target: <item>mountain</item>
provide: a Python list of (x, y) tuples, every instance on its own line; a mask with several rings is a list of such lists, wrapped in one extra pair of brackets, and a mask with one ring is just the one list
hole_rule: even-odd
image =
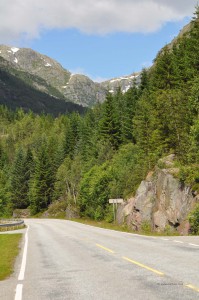
[(114, 78), (103, 82), (99, 85), (104, 88), (111, 93), (115, 93), (119, 87), (120, 88), (121, 88), (122, 93), (123, 93), (127, 92), (130, 87), (135, 83), (137, 85), (139, 85), (141, 77), (140, 74), (142, 73), (138, 72), (140, 73), (133, 73), (127, 76), (121, 76), (123, 77)]
[[(62, 95), (51, 86), (47, 84), (45, 80), (37, 76), (34, 76), (29, 73), (19, 70), (21, 69), (15, 68), (14, 64), (6, 60), (0, 56), (0, 104), (5, 105), (11, 109), (15, 109), (20, 107), (27, 111), (31, 110), (36, 113), (43, 113), (41, 112), (57, 115), (61, 113), (66, 113), (74, 111), (77, 111), (81, 113), (85, 110), (83, 107), (76, 104), (67, 102), (63, 99)], [(45, 92), (47, 91), (54, 95), (53, 97), (48, 93)]]
[[(129, 75), (111, 79), (100, 83), (95, 82), (85, 75), (77, 74), (73, 74), (69, 71), (63, 68), (58, 62), (47, 56), (39, 53), (31, 49), (26, 48), (8, 47), (10, 46), (0, 45), (0, 68), (1, 72), (0, 85), (0, 94), (1, 98), (0, 103), (6, 104), (15, 109), (19, 104), (26, 110), (31, 109), (36, 112), (44, 111), (49, 112), (55, 111), (55, 114), (62, 112), (68, 111), (70, 105), (73, 111), (72, 105), (69, 102), (80, 105), (84, 107), (91, 107), (98, 103), (104, 102), (106, 97), (107, 91), (114, 94), (120, 87), (123, 94), (134, 84), (139, 85), (141, 80), (141, 72), (133, 73)], [(179, 39), (189, 32), (191, 28), (191, 22), (182, 29), (177, 37), (168, 45), (168, 49), (172, 49)], [(82, 109), (76, 106), (75, 109), (82, 111)], [(160, 53), (164, 50), (160, 50)]]
[(105, 99), (106, 91), (100, 84), (94, 83), (91, 79), (86, 76), (77, 74), (72, 74), (67, 70), (62, 67), (59, 63), (54, 60), (31, 49), (11, 47), (2, 45), (0, 47), (0, 56), (2, 57), (11, 64), (13, 69), (20, 71), (26, 72), (28, 77), (32, 76), (31, 78), (35, 77), (37, 80), (32, 80), (31, 84), (38, 90), (55, 97), (61, 98), (65, 100), (65, 101), (69, 101), (86, 107), (91, 106), (98, 101), (102, 101)]
[(139, 73), (113, 79), (100, 83), (95, 82), (86, 76), (78, 74), (73, 74), (64, 68), (56, 61), (31, 49), (11, 47), (2, 45), (0, 47), (0, 56), (6, 60), (15, 72), (15, 76), (19, 76), (19, 72), (25, 72), (26, 74), (23, 79), (24, 81), (27, 78), (32, 87), (40, 91), (49, 95), (87, 107), (91, 107), (98, 102), (103, 102), (108, 91), (114, 93), (120, 86), (123, 92), (127, 91), (132, 86), (134, 79), (139, 84)]

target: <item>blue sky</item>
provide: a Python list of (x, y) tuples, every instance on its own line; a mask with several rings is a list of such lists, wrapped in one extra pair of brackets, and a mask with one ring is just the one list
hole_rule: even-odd
[(120, 33), (108, 34), (104, 36), (90, 35), (81, 32), (75, 29), (61, 30), (53, 30), (43, 33), (41, 37), (31, 42), (28, 46), (37, 51), (47, 55), (55, 59), (61, 63), (63, 67), (74, 73), (83, 73), (97, 81), (129, 74), (139, 71), (144, 67), (148, 67), (152, 62), (159, 50), (173, 39), (179, 32), (182, 27), (190, 21), (186, 17), (183, 21), (175, 22), (170, 22), (164, 25), (161, 29), (156, 32), (150, 33)]
[(28, 47), (53, 58), (60, 62), (64, 68), (68, 69), (72, 72), (86, 74), (94, 80), (98, 81), (130, 74), (150, 65), (158, 52), (165, 44), (170, 42), (189, 21), (194, 12), (197, 1), (193, 0), (89, 0), (15, 0), (14, 4), (10, 1), (0, 0), (0, 35), (1, 43), (13, 46)]

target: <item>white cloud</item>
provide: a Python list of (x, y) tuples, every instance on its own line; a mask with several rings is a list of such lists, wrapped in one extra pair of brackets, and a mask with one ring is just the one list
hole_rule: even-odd
[(38, 37), (43, 29), (48, 30), (54, 28), (76, 28), (86, 33), (97, 34), (105, 34), (118, 31), (123, 32), (151, 32), (159, 29), (166, 21), (177, 21), (182, 19), (186, 16), (192, 15), (198, 0), (55, 0), (0, 0), (0, 38), (2, 42), (7, 41), (12, 41), (23, 37), (32, 38)]

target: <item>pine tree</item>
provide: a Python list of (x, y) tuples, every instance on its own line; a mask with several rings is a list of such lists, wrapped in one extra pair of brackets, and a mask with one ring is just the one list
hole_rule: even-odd
[(31, 178), (30, 185), (30, 189), (29, 194), (30, 200), (31, 214), (35, 214), (47, 208), (50, 203), (52, 202), (52, 198), (54, 187), (54, 174), (53, 174), (49, 156), (48, 153), (47, 144), (44, 142), (38, 152), (36, 156), (35, 161), (34, 173)]
[(103, 117), (102, 117), (100, 129), (101, 129), (101, 134), (103, 139), (108, 140), (114, 149), (118, 149), (119, 145), (121, 141), (121, 136), (120, 125), (118, 121), (117, 114), (115, 110), (114, 101), (114, 97), (109, 92), (106, 97), (106, 100), (103, 107)]
[(134, 80), (133, 86), (124, 94), (123, 99), (123, 111), (122, 118), (121, 131), (122, 139), (123, 143), (131, 142), (135, 142), (135, 140), (133, 136), (133, 119), (135, 115), (137, 102), (139, 98), (139, 92), (135, 82)]
[(168, 46), (165, 46), (162, 50), (157, 57), (155, 61), (155, 64), (152, 69), (150, 73), (150, 81), (153, 88), (154, 89), (172, 89), (176, 84), (176, 75), (177, 73), (175, 61), (173, 53), (169, 48)]
[(16, 208), (27, 208), (29, 204), (28, 195), (28, 181), (29, 179), (27, 175), (27, 167), (26, 156), (23, 149), (19, 148), (16, 153), (16, 154), (11, 174), (11, 190), (13, 207)]
[(80, 118), (79, 114), (75, 113), (72, 113), (70, 117), (66, 126), (65, 139), (65, 143), (64, 147), (65, 151), (65, 156), (70, 155), (71, 159), (74, 156), (77, 145), (79, 138), (79, 126)]
[[(140, 74), (141, 80), (139, 86), (138, 85), (138, 90), (139, 96), (141, 96), (145, 90), (149, 88), (149, 77), (148, 72), (146, 68), (144, 68), (143, 70), (142, 68), (141, 76)], [(133, 86), (136, 87), (136, 81), (135, 81)]]
[(3, 168), (6, 164), (8, 162), (8, 158), (6, 153), (2, 144), (0, 142), (0, 169), (4, 169)]

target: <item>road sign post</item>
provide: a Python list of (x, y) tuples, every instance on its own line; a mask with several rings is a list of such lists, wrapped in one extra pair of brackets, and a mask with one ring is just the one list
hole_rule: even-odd
[(121, 204), (125, 201), (124, 200), (120, 198), (118, 199), (109, 199), (109, 204), (113, 204), (113, 210), (114, 224), (116, 220), (116, 216), (117, 204)]

